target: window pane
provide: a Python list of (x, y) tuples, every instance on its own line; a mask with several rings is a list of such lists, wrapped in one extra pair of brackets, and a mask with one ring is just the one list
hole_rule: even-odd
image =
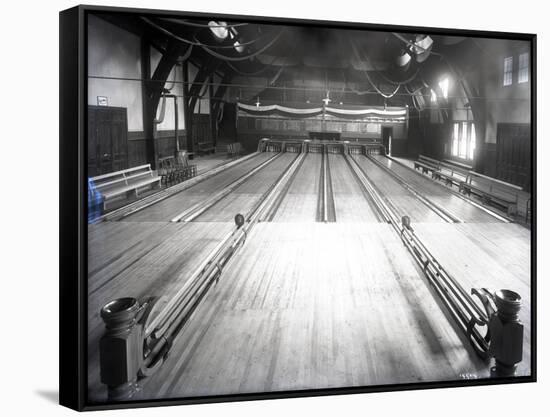
[(443, 97), (444, 97), (446, 100), (448, 96), (449, 80), (448, 78), (445, 78), (439, 82), (439, 87), (441, 88)]
[(459, 129), (459, 125), (458, 123), (454, 123), (454, 127), (452, 141), (452, 156), (458, 156), (458, 145)]
[(519, 55), (519, 64), (518, 79), (518, 83), (523, 83), (528, 81), (529, 77), (529, 53), (524, 53)]
[(463, 121), (462, 126), (462, 130), (459, 145), (459, 157), (462, 158), (466, 158), (467, 156), (467, 137), (468, 123)]
[(504, 61), (504, 71), (507, 72), (511, 72), (513, 68), (513, 57), (506, 57)]
[(503, 86), (507, 86), (512, 84), (513, 62), (513, 57), (506, 57), (504, 60), (504, 71)]
[(473, 160), (474, 159), (476, 143), (476, 137), (475, 126), (473, 123), (471, 126), (470, 142), (469, 151), (469, 159)]

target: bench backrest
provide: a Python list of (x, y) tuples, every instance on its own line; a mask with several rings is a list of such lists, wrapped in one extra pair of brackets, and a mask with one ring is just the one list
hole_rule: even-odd
[(440, 162), (440, 161), (437, 160), (426, 156), (424, 155), (419, 155), (419, 161), (425, 163), (437, 166), (439, 166)]
[(97, 191), (102, 192), (127, 186), (140, 181), (147, 176), (153, 177), (154, 174), (149, 163), (147, 164), (118, 171), (93, 177), (91, 179)]
[(495, 191), (497, 195), (501, 193), (511, 196), (518, 197), (519, 192), (522, 191), (522, 187), (512, 184), (505, 182), (504, 181), (481, 174), (474, 171), (469, 171), (467, 181), (470, 185), (474, 181), (483, 185), (489, 187), (489, 192), (495, 193)]
[(441, 167), (446, 169), (450, 171), (454, 175), (455, 173), (459, 174), (464, 177), (467, 178), (470, 171), (470, 170), (464, 168), (453, 164), (450, 164), (446, 162), (441, 162), (440, 165)]
[(444, 163), (458, 167), (466, 170), (469, 171), (473, 170), (473, 167), (470, 165), (465, 164), (460, 162), (448, 159), (445, 159), (441, 162)]

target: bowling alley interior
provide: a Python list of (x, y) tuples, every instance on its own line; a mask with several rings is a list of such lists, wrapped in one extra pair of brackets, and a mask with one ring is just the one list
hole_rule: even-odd
[(532, 376), (532, 244), (534, 196), (533, 172), (533, 48), (529, 36), (432, 30), (416, 31), (384, 27), (230, 18), (96, 12), (86, 15), (86, 37), (87, 301), (87, 396), (92, 403), (219, 396), (471, 381), (518, 380)]

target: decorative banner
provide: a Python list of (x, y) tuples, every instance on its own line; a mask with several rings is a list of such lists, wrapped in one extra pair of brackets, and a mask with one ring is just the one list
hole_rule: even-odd
[(284, 113), (306, 115), (314, 115), (322, 113), (322, 107), (314, 108), (301, 108), (303, 109), (295, 108), (291, 108), (283, 106), (277, 105), (267, 105), (265, 106), (249, 105), (241, 103), (238, 103), (239, 108), (246, 111), (257, 112), (264, 112), (279, 111)]
[(363, 116), (367, 115), (388, 116), (406, 116), (406, 110), (390, 110), (372, 109), (374, 108), (366, 109), (357, 109), (359, 110), (346, 109), (327, 107), (326, 109), (327, 113), (332, 113), (346, 115), (352, 115)]
[[(370, 117), (379, 119), (381, 118), (397, 120), (405, 120), (407, 113), (407, 109), (391, 109), (391, 110), (380, 108), (360, 108), (332, 107), (328, 106), (324, 108), (326, 114), (341, 117)], [(279, 112), (287, 115), (308, 116), (316, 116), (323, 113), (323, 107), (314, 107), (306, 108), (288, 107), (275, 104), (269, 105), (251, 105), (242, 103), (238, 103), (238, 107), (245, 112), (253, 114)]]

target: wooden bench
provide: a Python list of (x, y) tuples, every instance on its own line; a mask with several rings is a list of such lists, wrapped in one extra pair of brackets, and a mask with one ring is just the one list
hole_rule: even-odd
[(485, 204), (492, 203), (505, 208), (510, 216), (517, 214), (517, 208), (519, 193), (522, 189), (521, 187), (478, 173), (474, 171), (469, 171), (466, 180), (460, 183), (460, 191), (464, 194), (469, 195), (473, 194), (479, 196)]
[(459, 187), (461, 183), (465, 181), (468, 177), (469, 172), (472, 170), (472, 167), (458, 162), (447, 160), (445, 160), (440, 163), (440, 171), (436, 171), (433, 173), (433, 177), (438, 180), (444, 179), (447, 185), (451, 186), (455, 184)]
[(473, 170), (473, 166), (453, 160), (447, 159), (443, 159), (445, 160), (441, 161), (447, 164), (452, 165), (456, 167), (461, 168), (467, 171), (471, 171)]
[(157, 176), (151, 169), (150, 163), (148, 164), (97, 176), (90, 178), (93, 184), (97, 193), (100, 193), (103, 204), (103, 210), (107, 210), (107, 203), (112, 200), (122, 197), (126, 197), (129, 193), (134, 193), (136, 197), (139, 196), (139, 191), (145, 188), (153, 187), (161, 184), (161, 177)]
[(208, 154), (213, 153), (215, 152), (215, 148), (212, 143), (213, 142), (198, 142), (198, 153), (201, 154)]
[(434, 177), (434, 173), (440, 170), (440, 161), (423, 155), (420, 155), (417, 161), (414, 161), (414, 169), (421, 169), (423, 173), (427, 173), (432, 172), (432, 177)]

